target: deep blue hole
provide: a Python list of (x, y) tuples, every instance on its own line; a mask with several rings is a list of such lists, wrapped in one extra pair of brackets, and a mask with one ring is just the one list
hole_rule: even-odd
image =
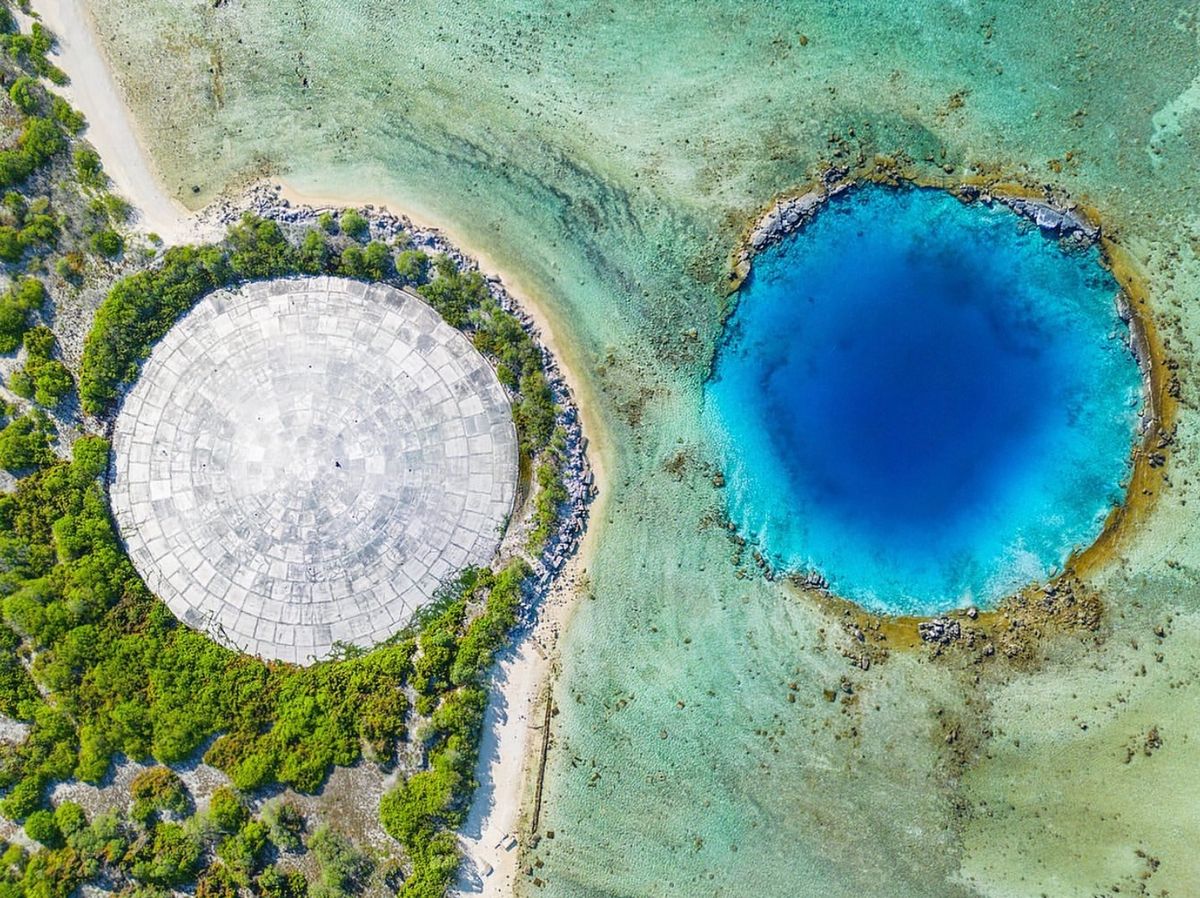
[(985, 604), (1052, 571), (1098, 535), (1129, 471), (1142, 380), (1114, 305), (1119, 289), (1094, 249), (1067, 248), (1000, 205), (965, 204), (939, 190), (863, 187), (830, 201), (805, 228), (757, 257), (719, 351), (706, 399), (706, 417), (726, 456), (729, 513), (783, 568), (820, 570), (838, 593), (882, 610), (930, 612), (970, 602)]

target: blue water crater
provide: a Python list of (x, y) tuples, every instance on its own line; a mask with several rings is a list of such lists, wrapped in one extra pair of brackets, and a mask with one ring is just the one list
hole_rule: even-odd
[(1072, 552), (1096, 540), (1111, 509), (1122, 501), (1142, 399), (1140, 371), (1128, 347), (1128, 330), (1117, 314), (1118, 286), (1095, 248), (1067, 247), (999, 204), (966, 204), (939, 190), (866, 186), (831, 199), (806, 227), (758, 255), (740, 293), (706, 389), (706, 425), (723, 451), (729, 517), (782, 569), (821, 572), (835, 593), (882, 612), (931, 613), (969, 604), (986, 605), (1061, 568)]

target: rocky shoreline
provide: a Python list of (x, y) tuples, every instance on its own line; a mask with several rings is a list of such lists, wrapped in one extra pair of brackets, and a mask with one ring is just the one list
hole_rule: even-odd
[[(841, 168), (825, 170), (812, 186), (802, 192), (780, 196), (754, 221), (736, 253), (733, 268), (738, 281), (747, 277), (754, 256), (805, 226), (828, 200), (866, 182), (889, 183), (906, 183), (892, 178), (873, 176), (860, 178)], [(962, 183), (946, 185), (942, 188), (968, 202), (999, 203), (1032, 222), (1047, 235), (1089, 246), (1099, 240), (1102, 229), (1072, 202), (1053, 196), (1048, 190), (1042, 198), (1011, 195), (985, 187)], [(912, 180), (912, 186), (926, 186)]]

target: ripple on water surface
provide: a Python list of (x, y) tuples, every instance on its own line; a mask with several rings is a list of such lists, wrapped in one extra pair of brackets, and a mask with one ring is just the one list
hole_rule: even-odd
[(706, 395), (706, 420), (724, 450), (730, 516), (784, 568), (820, 570), (836, 593), (882, 611), (927, 613), (969, 603), (989, 604), (1029, 581), (1046, 575), (1098, 536), (1129, 472), (1142, 382), (1114, 303), (1119, 289), (1095, 247), (1068, 249), (1000, 205), (965, 204), (939, 190), (870, 186), (833, 199), (805, 228), (757, 257), (728, 327)]

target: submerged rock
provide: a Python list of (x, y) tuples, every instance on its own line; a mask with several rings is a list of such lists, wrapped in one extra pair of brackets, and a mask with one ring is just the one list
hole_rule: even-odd
[(945, 645), (960, 639), (962, 635), (961, 626), (956, 619), (941, 617), (918, 623), (918, 632), (923, 642)]
[(1018, 214), (1030, 219), (1043, 230), (1063, 238), (1070, 237), (1083, 240), (1090, 244), (1099, 238), (1100, 229), (1072, 207), (1061, 207), (1048, 200), (1044, 201), (1020, 198), (997, 197), (998, 200)]

